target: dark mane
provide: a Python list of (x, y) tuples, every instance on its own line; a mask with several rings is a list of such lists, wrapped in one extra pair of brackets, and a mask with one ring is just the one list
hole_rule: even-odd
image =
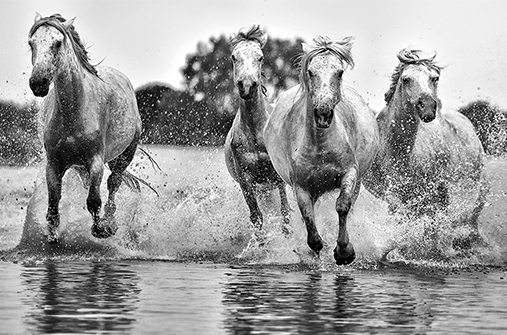
[(77, 58), (80, 64), (88, 71), (92, 74), (98, 77), (97, 71), (95, 67), (91, 63), (87, 52), (85, 47), (73, 25), (67, 28), (62, 24), (67, 21), (58, 13), (50, 16), (42, 18), (34, 23), (29, 32), (29, 38), (33, 35), (38, 28), (44, 25), (48, 25), (53, 27), (60, 31), (64, 35), (64, 39), (68, 37), (71, 42)]
[(236, 36), (232, 37), (230, 41), (232, 45), (233, 49), (238, 44), (243, 41), (254, 41), (258, 42), (262, 47), (263, 45), (263, 40), (264, 32), (261, 30), (259, 25), (254, 25), (246, 32), (245, 32), (241, 29)]
[(319, 35), (313, 39), (313, 44), (311, 45), (309, 50), (307, 50), (302, 54), (300, 62), (300, 81), (305, 91), (307, 90), (308, 76), (307, 70), (310, 63), (317, 55), (328, 53), (337, 57), (342, 63), (346, 63), (352, 68), (354, 67), (354, 63), (351, 52), (353, 36), (346, 37), (340, 41), (333, 41), (328, 37), (324, 37)]
[(397, 56), (400, 62), (395, 69), (391, 77), (391, 84), (387, 92), (385, 93), (384, 98), (387, 104), (391, 101), (395, 93), (398, 81), (405, 68), (409, 65), (422, 65), (426, 67), (431, 70), (433, 70), (440, 74), (442, 67), (434, 63), (433, 61), (436, 56), (436, 52), (430, 55), (420, 50), (414, 50), (409, 47), (402, 50), (398, 52)]

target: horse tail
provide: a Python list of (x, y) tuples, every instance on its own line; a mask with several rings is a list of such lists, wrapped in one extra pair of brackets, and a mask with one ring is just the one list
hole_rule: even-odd
[(151, 163), (154, 170), (157, 169), (160, 171), (162, 171), (162, 170), (158, 164), (151, 156), (147, 151), (140, 147), (137, 148), (141, 151), (141, 152), (147, 156), (150, 162)]
[(140, 178), (125, 170), (122, 174), (121, 176), (123, 181), (128, 187), (137, 192), (141, 192), (140, 185), (141, 184), (142, 184), (146, 186), (150, 189), (159, 197), (159, 194), (151, 184)]

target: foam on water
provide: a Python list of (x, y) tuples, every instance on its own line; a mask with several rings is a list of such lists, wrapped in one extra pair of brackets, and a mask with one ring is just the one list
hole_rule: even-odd
[[(306, 230), (289, 187), (289, 201), (292, 208), (291, 221), (292, 235), (286, 238), (281, 231), (282, 218), (279, 212), (280, 205), (277, 192), (268, 193), (261, 201), (261, 208), (265, 214), (266, 243), (261, 247), (252, 240), (248, 210), (238, 185), (226, 173), (222, 149), (182, 149), (153, 147), (151, 152), (165, 172), (154, 171), (142, 153), (136, 159), (130, 171), (149, 182), (159, 191), (160, 197), (144, 186), (140, 194), (123, 185), (117, 195), (117, 220), (119, 228), (115, 236), (104, 240), (95, 239), (91, 234), (91, 217), (86, 208), (87, 193), (77, 173), (71, 170), (64, 177), (61, 207), (60, 241), (52, 246), (46, 242), (46, 229), (47, 191), (43, 167), (37, 178), (34, 191), (28, 207), (22, 235), (18, 247), (3, 254), (5, 258), (20, 260), (54, 257), (69, 258), (134, 258), (158, 260), (203, 261), (248, 264), (297, 264), (324, 270), (335, 268), (332, 250), (335, 246), (338, 231), (337, 216), (334, 206), (337, 194), (329, 194), (318, 201), (316, 208), (316, 220), (319, 231), (326, 244), (318, 259), (306, 245)], [(399, 247), (389, 254), (390, 260), (442, 266), (458, 266), (471, 263), (504, 264), (507, 259), (506, 234), (503, 226), (506, 216), (506, 183), (494, 181), (487, 205), (480, 219), (480, 230), (486, 243), (465, 252), (452, 249), (452, 239), (468, 233), (467, 228), (455, 228), (447, 216), (440, 214), (435, 218), (425, 218), (406, 221), (388, 214), (387, 204), (378, 200), (363, 189), (348, 220), (349, 235), (357, 254), (353, 267), (374, 267), (387, 249)], [(491, 160), (488, 168), (493, 177), (507, 166), (505, 161)], [(458, 214), (466, 202), (458, 198), (453, 209)], [(105, 185), (106, 175), (102, 187), (102, 196), (104, 203), (107, 193)]]

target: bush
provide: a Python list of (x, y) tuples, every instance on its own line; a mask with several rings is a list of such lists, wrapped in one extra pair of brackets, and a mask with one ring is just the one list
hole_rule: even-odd
[(0, 119), (2, 123), (0, 127), (0, 165), (27, 165), (39, 160), (42, 156), (42, 146), (38, 132), (38, 108), (35, 102), (23, 105), (12, 102), (0, 101)]

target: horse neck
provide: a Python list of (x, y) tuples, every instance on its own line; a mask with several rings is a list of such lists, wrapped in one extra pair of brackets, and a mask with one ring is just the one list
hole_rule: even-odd
[(266, 124), (268, 115), (266, 111), (266, 103), (262, 92), (260, 86), (257, 90), (256, 96), (251, 99), (240, 99), (240, 107), (239, 109), (241, 122), (246, 131), (255, 134), (262, 134), (265, 124)]
[(60, 71), (56, 74), (54, 82), (54, 88), (58, 109), (61, 113), (75, 115), (75, 112), (80, 110), (84, 97), (84, 93), (85, 89), (84, 84), (86, 77), (90, 75), (79, 63), (76, 57), (73, 54), (72, 57), (68, 57), (66, 61), (61, 63)]
[(387, 106), (389, 116), (387, 126), (388, 128), (386, 142), (390, 152), (397, 158), (408, 157), (411, 153), (414, 147), (415, 141), (417, 137), (420, 121), (415, 115), (415, 112), (411, 110), (413, 108), (403, 101), (402, 97), (396, 94), (391, 102)]

